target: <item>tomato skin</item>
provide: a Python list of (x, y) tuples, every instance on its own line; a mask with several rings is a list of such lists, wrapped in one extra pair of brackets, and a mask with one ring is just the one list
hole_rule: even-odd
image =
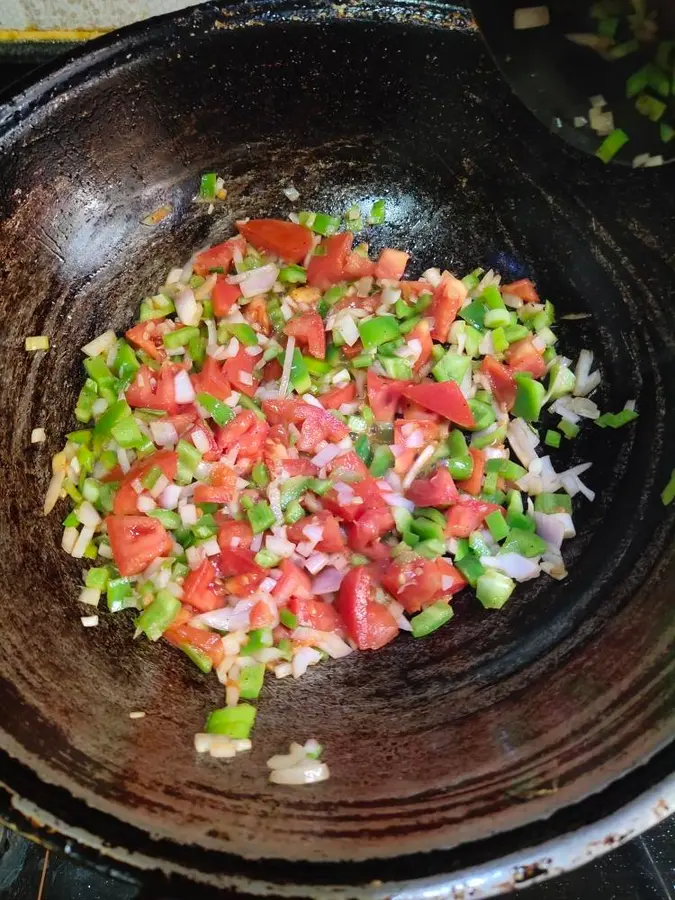
[(335, 605), (349, 635), (361, 650), (380, 648), (395, 638), (399, 630), (395, 620), (387, 608), (375, 602), (375, 583), (371, 572), (366, 566), (356, 566), (347, 573), (342, 582)]
[(140, 574), (155, 559), (166, 555), (171, 552), (173, 544), (170, 536), (158, 520), (141, 515), (127, 516), (110, 515), (105, 518), (110, 545), (115, 563), (122, 576), (130, 576)]
[(357, 280), (363, 277), (371, 277), (375, 275), (376, 263), (368, 258), (363, 256), (359, 253), (352, 251), (348, 256), (344, 272), (345, 279), (349, 281)]
[(367, 375), (367, 387), (368, 403), (377, 421), (386, 422), (392, 422), (400, 400), (409, 383), (405, 381), (383, 378), (369, 368)]
[(409, 259), (409, 254), (403, 251), (387, 248), (381, 251), (375, 267), (375, 276), (378, 280), (387, 279), (401, 281)]
[(318, 312), (311, 311), (300, 314), (287, 322), (284, 329), (285, 334), (295, 337), (302, 345), (306, 346), (310, 355), (315, 358), (324, 360), (326, 345), (324, 323)]
[(462, 303), (466, 297), (468, 292), (463, 283), (448, 273), (445, 273), (440, 283), (434, 290), (430, 313), (434, 320), (434, 324), (431, 334), (434, 339), (443, 343), (447, 343), (451, 325), (455, 320)]
[(287, 528), (288, 539), (296, 544), (308, 540), (304, 532), (305, 526), (320, 526), (323, 530), (322, 539), (317, 543), (316, 548), (319, 552), (330, 553), (341, 552), (345, 547), (345, 541), (340, 531), (338, 520), (330, 512), (325, 511), (306, 517)]
[(182, 623), (177, 625), (175, 622), (161, 636), (176, 647), (187, 644), (205, 653), (212, 661), (214, 668), (218, 666), (225, 656), (221, 636), (216, 633)]
[(440, 466), (430, 478), (419, 478), (414, 481), (405, 495), (419, 507), (439, 507), (450, 506), (458, 500), (458, 491), (453, 479), (447, 468)]
[(514, 343), (510, 345), (506, 353), (507, 360), (512, 370), (520, 372), (530, 372), (534, 378), (540, 378), (546, 373), (547, 369), (542, 353), (533, 345), (532, 339), (528, 337)]
[(533, 283), (530, 279), (520, 279), (509, 284), (501, 286), (501, 292), (519, 297), (525, 302), (537, 303), (541, 302), (539, 296)]
[(516, 385), (512, 374), (509, 368), (499, 362), (493, 356), (487, 356), (482, 361), (481, 368), (488, 378), (490, 382), (494, 396), (501, 405), (509, 411), (515, 402), (516, 392)]
[(420, 355), (414, 364), (413, 369), (416, 373), (428, 362), (431, 357), (433, 348), (433, 342), (431, 337), (429, 323), (423, 318), (406, 337), (406, 342), (409, 343), (413, 340), (419, 341), (421, 345), (421, 351)]
[(224, 518), (222, 512), (217, 512), (216, 519), (220, 525), (217, 540), (222, 552), (237, 549), (248, 550), (253, 540), (253, 535), (251, 527), (248, 522), (229, 519)]
[(441, 589), (441, 576), (436, 561), (428, 560), (419, 555), (401, 563), (388, 565), (382, 577), (382, 584), (404, 607), (406, 611), (412, 613), (417, 612), (427, 605), (433, 602)]
[(247, 222), (236, 222), (237, 228), (247, 241), (260, 251), (272, 253), (291, 263), (301, 263), (312, 248), (313, 244), (313, 236), (311, 231), (307, 228), (289, 221), (270, 219), (254, 219)]
[(245, 353), (245, 349), (241, 344), (239, 351), (235, 358), (227, 359), (224, 363), (222, 369), (223, 376), (234, 386), (236, 390), (252, 398), (259, 384), (259, 380), (253, 378), (252, 383), (250, 385), (241, 380), (241, 373), (243, 372), (251, 376), (256, 362), (256, 358)]
[(236, 248), (243, 255), (246, 249), (246, 242), (243, 237), (237, 236), (203, 251), (196, 256), (193, 266), (193, 273), (202, 276), (210, 275), (210, 270), (222, 268), (225, 274), (229, 270)]
[(307, 281), (309, 285), (316, 287), (323, 291), (332, 285), (343, 280), (353, 240), (353, 234), (349, 232), (344, 232), (325, 238), (320, 245), (325, 251), (322, 256), (312, 255), (307, 270)]
[(471, 476), (467, 479), (457, 482), (457, 487), (464, 492), (477, 496), (481, 492), (486, 461), (486, 457), (484, 451), (473, 447), (469, 447), (469, 452), (473, 460), (473, 468)]
[(278, 604), (283, 604), (293, 596), (303, 600), (310, 600), (314, 597), (311, 587), (311, 578), (288, 559), (284, 559), (280, 565), (282, 575), (272, 591), (272, 595)]
[(235, 284), (231, 284), (226, 281), (225, 275), (218, 275), (211, 296), (213, 309), (215, 317), (222, 317), (226, 316), (242, 295), (239, 286)]
[(325, 409), (333, 409), (337, 410), (343, 403), (350, 403), (354, 401), (356, 397), (356, 386), (353, 381), (343, 387), (337, 387), (330, 390), (325, 393), (317, 396)]
[(193, 387), (196, 393), (208, 393), (222, 401), (226, 400), (232, 393), (229, 382), (222, 371), (222, 364), (217, 361), (213, 357), (207, 356), (202, 367), (201, 372), (192, 376), (192, 381)]
[(201, 564), (199, 568), (188, 573), (183, 584), (183, 602), (202, 612), (212, 611), (225, 605), (225, 601), (221, 587), (215, 584), (216, 573), (214, 567), (207, 558)]
[(177, 452), (166, 450), (160, 450), (150, 456), (138, 461), (132, 466), (127, 474), (122, 477), (119, 488), (115, 496), (113, 504), (113, 512), (115, 516), (139, 516), (137, 505), (138, 495), (132, 486), (132, 482), (142, 479), (154, 466), (158, 466), (170, 481), (174, 481), (177, 471), (178, 459)]
[(168, 358), (163, 343), (163, 335), (166, 328), (160, 328), (160, 324), (157, 320), (151, 319), (144, 322), (141, 322), (126, 331), (125, 336), (127, 340), (146, 353), (152, 358), (160, 361)]
[(460, 538), (468, 538), (472, 532), (479, 529), (488, 513), (502, 508), (494, 504), (475, 500), (461, 499), (448, 511), (447, 519), (446, 536)]
[(262, 454), (266, 437), (269, 431), (269, 425), (256, 417), (255, 421), (253, 424), (241, 438), (238, 443), (239, 449), (238, 464), (252, 465)]
[(343, 633), (342, 621), (334, 606), (324, 601), (313, 599), (301, 599), (293, 596), (289, 601), (288, 608), (297, 617), (299, 626), (311, 628), (318, 631)]
[(178, 366), (174, 366), (165, 363), (159, 373), (142, 364), (134, 379), (125, 392), (125, 397), (130, 406), (137, 408), (145, 408), (163, 410), (173, 417), (178, 411), (178, 405), (175, 400), (174, 377), (174, 372), (181, 368)]
[(458, 385), (453, 381), (434, 383), (430, 381), (425, 381), (418, 384), (407, 384), (403, 390), (403, 396), (463, 427), (472, 428), (475, 424), (472, 412)]

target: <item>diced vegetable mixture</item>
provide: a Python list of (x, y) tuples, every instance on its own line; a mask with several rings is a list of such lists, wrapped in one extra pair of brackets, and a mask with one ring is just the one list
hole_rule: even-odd
[[(168, 641), (225, 686), (223, 706), (210, 714), (196, 749), (227, 757), (248, 748), (265, 675), (298, 677), (323, 659), (383, 648), (403, 632), (422, 639), (453, 619), (452, 598), (463, 590), (488, 610), (506, 604), (518, 583), (541, 576), (565, 577), (561, 543), (574, 535), (572, 497), (594, 494), (580, 479), (588, 464), (556, 473), (547, 450), (575, 437), (584, 418), (615, 429), (637, 416), (632, 407), (605, 417), (588, 396), (601, 382), (589, 351), (583, 351), (575, 366), (557, 350), (553, 307), (526, 278), (503, 285), (498, 274), (477, 269), (461, 278), (432, 267), (415, 280), (405, 278), (408, 252), (384, 248), (374, 260), (335, 216), (304, 211), (289, 221), (262, 219), (237, 222), (237, 234), (172, 269), (156, 294), (142, 301), (138, 322), (120, 338), (109, 330), (84, 347), (86, 376), (75, 410), (76, 426), (55, 458), (44, 514), (66, 495), (73, 507), (64, 520), (63, 548), (75, 558), (91, 560), (79, 600), (94, 609), (102, 600), (112, 613), (132, 609), (138, 637)], [(283, 783), (328, 777), (313, 740), (271, 765)], [(384, 221), (385, 201), (376, 202), (367, 218), (373, 225)], [(544, 407), (549, 409), (543, 447), (537, 428)], [(361, 217), (357, 207), (344, 216), (347, 227)]]

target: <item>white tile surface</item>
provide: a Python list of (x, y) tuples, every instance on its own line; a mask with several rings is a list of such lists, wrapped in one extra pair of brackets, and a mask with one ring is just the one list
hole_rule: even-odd
[(152, 16), (194, 5), (186, 0), (0, 0), (0, 28), (15, 29), (35, 28), (40, 29), (108, 29), (117, 27)]

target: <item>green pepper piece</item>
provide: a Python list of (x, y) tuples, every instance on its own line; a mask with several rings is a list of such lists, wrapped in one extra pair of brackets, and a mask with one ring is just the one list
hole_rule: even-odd
[(293, 354), (290, 378), (292, 384), (297, 393), (302, 394), (307, 393), (311, 388), (311, 379), (302, 355), (296, 347)]
[(330, 236), (336, 233), (340, 226), (341, 222), (340, 218), (321, 213), (316, 213), (310, 227), (314, 232), (324, 236)]
[(309, 488), (312, 479), (306, 476), (299, 475), (287, 479), (281, 484), (280, 493), (280, 503), (282, 510), (285, 510), (291, 502), (299, 500)]
[(254, 558), (256, 563), (263, 568), (272, 568), (277, 566), (282, 559), (265, 548), (263, 548), (256, 553)]
[(490, 532), (494, 540), (498, 542), (506, 538), (509, 533), (509, 527), (503, 515), (500, 511), (494, 511), (487, 515), (485, 521)]
[(502, 546), (502, 552), (507, 553), (515, 553), (529, 558), (539, 556), (545, 553), (547, 549), (547, 543), (537, 535), (530, 531), (512, 528), (505, 542)]
[(380, 358), (380, 362), (389, 378), (400, 380), (408, 380), (412, 379), (412, 367), (409, 361), (401, 358), (385, 356)]
[(195, 326), (186, 326), (164, 334), (163, 339), (164, 346), (169, 349), (177, 349), (185, 346), (194, 338), (198, 338), (200, 334), (199, 328)]
[(452, 618), (454, 614), (452, 609), (448, 603), (443, 601), (437, 601), (415, 616), (410, 621), (413, 636), (416, 638), (424, 637), (433, 632), (448, 622)]
[(241, 668), (239, 679), (239, 686), (240, 696), (245, 699), (256, 699), (259, 695), (262, 689), (265, 672), (265, 666), (261, 662), (253, 665), (248, 665)]
[(506, 425), (502, 425), (489, 432), (489, 433), (480, 435), (474, 434), (471, 439), (471, 445), (473, 448), (480, 449), (496, 444), (503, 443), (506, 436), (507, 427)]
[(115, 441), (124, 449), (131, 449), (139, 447), (146, 441), (146, 437), (141, 431), (136, 421), (133, 416), (129, 416), (118, 421), (111, 429), (111, 434)]
[(289, 265), (291, 266), (284, 267), (280, 270), (278, 278), (282, 283), (297, 284), (304, 284), (307, 279), (307, 273), (305, 269), (298, 265)]
[(241, 655), (251, 655), (261, 650), (273, 646), (273, 638), (272, 629), (268, 628), (252, 629), (248, 634), (248, 639), (241, 651)]
[(513, 408), (513, 415), (528, 421), (537, 421), (546, 395), (546, 391), (543, 385), (536, 381), (528, 374), (517, 372), (514, 376), (517, 388), (515, 402)]
[(298, 617), (287, 608), (282, 608), (279, 613), (280, 623), (293, 632), (298, 626)]
[(363, 345), (367, 349), (371, 349), (396, 338), (400, 337), (400, 329), (395, 316), (383, 315), (378, 316), (359, 322), (358, 329)]
[(333, 370), (333, 366), (324, 360), (317, 359), (310, 356), (303, 355), (302, 358), (305, 365), (308, 371), (311, 375), (320, 376), (326, 375)]
[(305, 514), (304, 510), (298, 500), (293, 500), (288, 505), (284, 512), (284, 522), (289, 525), (291, 525), (303, 518)]
[(546, 445), (551, 447), (555, 449), (559, 448), (561, 443), (561, 434), (557, 431), (549, 429), (545, 432), (544, 442)]
[(188, 643), (181, 643), (179, 647), (197, 667), (202, 673), (206, 674), (210, 673), (213, 667), (213, 661), (205, 652)]
[(480, 557), (487, 556), (491, 556), (492, 551), (490, 547), (483, 536), (480, 531), (473, 531), (469, 537), (469, 543), (470, 549)]
[(498, 609), (504, 605), (511, 595), (515, 587), (515, 582), (507, 576), (493, 569), (486, 571), (476, 579), (476, 593), (479, 600), (485, 608)]
[(458, 316), (477, 328), (483, 328), (486, 311), (486, 306), (479, 300), (473, 300), (470, 304), (463, 308), (458, 312)]
[(523, 531), (535, 531), (536, 526), (534, 520), (529, 516), (521, 512), (509, 510), (506, 517), (506, 521), (509, 527)]
[(564, 419), (561, 419), (558, 424), (558, 429), (569, 439), (573, 439), (577, 437), (580, 431), (580, 426)]
[(215, 198), (217, 181), (217, 175), (214, 171), (201, 176), (200, 185), (200, 197), (205, 200), (211, 200)]
[(571, 394), (574, 388), (576, 380), (573, 372), (567, 367), (559, 363), (555, 363), (551, 368), (549, 373), (548, 390), (548, 398), (553, 400), (561, 397), (567, 394)]
[(460, 556), (456, 554), (454, 562), (455, 566), (467, 580), (471, 586), (475, 588), (478, 578), (485, 573), (485, 569), (480, 562), (479, 558), (472, 552), (469, 549)]
[(435, 540), (444, 541), (445, 525), (445, 520), (442, 525), (423, 517), (413, 519), (410, 525), (410, 530), (419, 536), (423, 540)]
[(535, 511), (548, 514), (559, 513), (561, 512), (571, 514), (572, 510), (572, 499), (567, 493), (541, 493), (535, 497), (534, 504)]
[(470, 359), (466, 356), (460, 355), (450, 349), (435, 365), (432, 369), (432, 373), (435, 379), (440, 382), (451, 381), (461, 384), (470, 368)]
[(448, 470), (453, 478), (460, 481), (470, 478), (474, 466), (473, 457), (467, 453), (467, 455), (450, 458), (448, 462)]
[(511, 320), (509, 311), (504, 308), (502, 309), (491, 309), (486, 312), (484, 319), (484, 323), (485, 327), (492, 330), (497, 329), (502, 329), (510, 325)]
[(525, 338), (530, 334), (529, 330), (526, 326), (519, 324), (515, 324), (504, 328), (504, 334), (505, 338), (509, 344), (519, 341)]
[(241, 703), (234, 707), (227, 707), (214, 710), (208, 717), (205, 726), (205, 733), (224, 735), (233, 739), (248, 739), (255, 720), (256, 708), (247, 703)]
[(88, 570), (85, 576), (85, 586), (88, 588), (92, 588), (101, 591), (106, 591), (110, 578), (110, 570), (106, 567), (95, 567)]
[(482, 431), (495, 422), (496, 417), (492, 406), (479, 400), (472, 399), (467, 402), (474, 417), (475, 424), (472, 431)]
[(270, 528), (276, 523), (276, 519), (267, 501), (261, 500), (253, 505), (253, 507), (247, 511), (247, 516), (254, 534), (259, 534)]
[(198, 403), (219, 426), (223, 426), (232, 419), (234, 414), (231, 408), (226, 404), (209, 393), (201, 392), (196, 397)]
[(176, 617), (181, 608), (181, 604), (179, 600), (166, 590), (159, 590), (154, 599), (143, 611), (136, 621), (136, 627), (147, 635), (150, 641), (157, 641), (171, 624)]
[(372, 453), (369, 440), (367, 434), (363, 434), (355, 441), (354, 448), (355, 452), (360, 459), (368, 466), (372, 458)]
[(101, 437), (109, 437), (111, 433), (113, 426), (121, 420), (131, 416), (131, 409), (125, 400), (118, 400), (110, 406), (102, 415), (94, 427), (94, 435)]
[(374, 202), (369, 216), (368, 217), (368, 223), (378, 225), (383, 224), (385, 220), (385, 199), (380, 199)]
[(384, 475), (389, 469), (393, 467), (395, 461), (392, 453), (388, 446), (384, 445), (377, 445), (373, 451), (373, 457), (370, 466), (370, 472), (373, 477), (378, 478)]

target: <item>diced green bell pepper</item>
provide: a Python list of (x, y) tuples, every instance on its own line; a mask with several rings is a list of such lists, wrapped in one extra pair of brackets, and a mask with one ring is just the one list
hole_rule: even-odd
[(441, 601), (437, 601), (412, 618), (410, 621), (413, 636), (416, 638), (424, 637), (433, 632), (448, 622), (453, 616), (453, 610), (447, 602)]
[(149, 640), (157, 641), (171, 624), (176, 617), (181, 608), (181, 602), (167, 590), (159, 590), (154, 599), (143, 611), (136, 621), (136, 627), (147, 635)]
[(256, 708), (246, 703), (241, 703), (234, 707), (226, 707), (214, 710), (208, 717), (205, 726), (205, 733), (223, 735), (235, 739), (248, 739), (256, 717)]
[(515, 587), (515, 582), (507, 576), (495, 570), (487, 570), (477, 578), (476, 585), (476, 593), (479, 600), (485, 608), (498, 609), (504, 605), (511, 595)]
[(514, 416), (532, 422), (538, 420), (546, 394), (546, 390), (543, 385), (536, 381), (528, 374), (517, 372), (514, 376), (517, 388), (515, 401), (512, 412)]

